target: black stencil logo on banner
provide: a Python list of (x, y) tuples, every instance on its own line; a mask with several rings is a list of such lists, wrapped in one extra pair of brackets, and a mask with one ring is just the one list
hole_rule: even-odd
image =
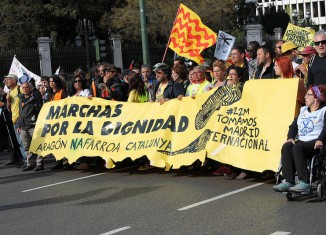
[(195, 128), (198, 130), (204, 128), (208, 121), (215, 111), (220, 109), (223, 106), (228, 106), (240, 100), (241, 99), (242, 89), (242, 85), (238, 84), (234, 86), (230, 85), (223, 86), (218, 88), (205, 102), (197, 114), (195, 120)]
[(213, 132), (207, 129), (203, 133), (187, 146), (184, 148), (176, 151), (172, 151), (158, 150), (157, 151), (167, 155), (170, 156), (179, 155), (177, 154), (192, 153), (199, 152), (205, 149), (206, 147), (206, 145), (211, 136), (211, 135)]

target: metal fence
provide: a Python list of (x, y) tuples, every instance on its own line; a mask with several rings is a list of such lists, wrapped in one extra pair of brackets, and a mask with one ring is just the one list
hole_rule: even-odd
[[(142, 46), (141, 44), (123, 44), (122, 46), (123, 64), (124, 68), (128, 68), (132, 61), (136, 64), (140, 65), (143, 63)], [(153, 65), (162, 62), (162, 61), (166, 47), (166, 45), (160, 44), (149, 45), (149, 49), (150, 63)], [(169, 64), (172, 64), (174, 55), (173, 51), (169, 49), (166, 56), (165, 62)]]
[[(83, 47), (79, 48), (74, 46), (69, 46), (67, 47), (51, 48), (51, 58), (52, 72), (54, 73), (59, 66), (66, 74), (72, 74), (77, 68), (81, 68), (86, 72), (86, 49)], [(37, 48), (31, 48), (27, 49), (19, 49), (6, 51), (0, 54), (0, 76), (2, 77), (8, 74), (14, 55), (27, 69), (36, 74), (40, 75), (40, 62), (39, 53)], [(124, 68), (128, 68), (133, 59), (135, 63), (142, 64), (142, 48), (141, 44), (122, 44), (123, 64)], [(166, 45), (160, 45), (156, 44), (150, 46), (150, 57), (151, 65), (162, 61)], [(96, 55), (94, 46), (89, 48), (90, 62), (90, 66), (96, 65)], [(113, 51), (109, 47), (108, 54), (105, 60), (113, 64)], [(171, 63), (173, 60), (173, 52), (169, 49), (166, 58), (166, 63)]]
[(1, 78), (6, 75), (7, 75), (10, 69), (11, 64), (14, 57), (16, 54), (16, 57), (27, 69), (36, 74), (40, 74), (40, 63), (38, 49), (36, 48), (29, 48), (25, 49), (20, 49), (4, 51), (4, 52), (0, 54), (0, 74)]
[[(77, 68), (81, 68), (85, 71), (87, 71), (87, 65), (86, 48), (82, 47), (78, 47), (70, 46), (71, 47), (66, 47), (52, 48), (51, 51), (51, 63), (53, 72), (53, 74), (60, 65), (60, 68), (63, 73), (64, 72), (68, 74), (73, 74), (73, 73)], [(95, 48), (90, 46), (89, 51), (90, 63), (90, 67), (91, 67), (97, 63), (96, 61), (96, 57)]]

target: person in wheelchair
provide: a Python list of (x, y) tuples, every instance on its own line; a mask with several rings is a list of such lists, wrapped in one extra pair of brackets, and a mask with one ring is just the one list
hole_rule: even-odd
[[(282, 174), (284, 178), (283, 182), (273, 187), (274, 190), (278, 192), (304, 192), (311, 191), (311, 187), (309, 183), (309, 177), (307, 167), (307, 159), (308, 159), (319, 153), (319, 148), (322, 148), (326, 140), (326, 85), (318, 85), (310, 88), (304, 97), (306, 106), (305, 106), (300, 109), (300, 113), (298, 117), (294, 119), (293, 123), (290, 125), (288, 133), (288, 139), (282, 147), (281, 154)], [(295, 173), (296, 171), (299, 180), (295, 186)]]

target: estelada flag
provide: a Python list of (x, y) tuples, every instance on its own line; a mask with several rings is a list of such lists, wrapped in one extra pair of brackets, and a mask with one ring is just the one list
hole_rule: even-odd
[(182, 4), (180, 4), (174, 25), (171, 32), (170, 39), (169, 48), (176, 52), (180, 56), (190, 59), (200, 64), (204, 62), (204, 60), (200, 53), (205, 49), (215, 44), (217, 37), (216, 33), (202, 23), (200, 17), (194, 12)]

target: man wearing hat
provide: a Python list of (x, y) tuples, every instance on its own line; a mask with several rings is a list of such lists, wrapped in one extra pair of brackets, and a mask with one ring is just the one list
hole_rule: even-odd
[[(20, 134), (18, 134), (17, 130), (18, 128), (17, 121), (19, 118), (19, 97), (22, 92), (20, 87), (17, 85), (18, 79), (17, 75), (13, 74), (9, 74), (5, 77), (4, 81), (6, 85), (9, 89), (9, 92), (7, 96), (7, 109), (11, 115), (12, 125), (13, 125), (14, 129), (15, 135), (11, 135), (11, 137), (14, 147), (11, 157), (10, 161), (6, 163), (6, 165), (10, 165), (19, 164), (20, 158), (19, 160), (19, 156), (22, 156), (22, 166), (26, 161), (26, 157), (23, 145), (21, 139)], [(6, 123), (10, 126), (11, 123)], [(6, 121), (9, 122), (9, 120)]]
[(317, 54), (317, 52), (315, 48), (311, 46), (306, 46), (303, 51), (299, 52), (298, 54), (302, 56), (304, 62), (295, 69), (295, 72), (298, 77), (304, 78), (305, 84), (307, 83), (308, 71), (308, 65), (310, 60), (313, 56)]
[(322, 85), (326, 85), (326, 34), (325, 30), (321, 30), (316, 33), (316, 34), (314, 38), (314, 48), (316, 49), (317, 53), (316, 55), (312, 57), (309, 63), (308, 70), (308, 78), (307, 87), (311, 86)]
[(282, 56), (286, 56), (287, 57), (292, 61), (293, 69), (296, 69), (297, 65), (298, 67), (300, 63), (301, 65), (301, 61), (299, 61), (297, 57), (298, 53), (297, 51), (298, 47), (297, 45), (290, 41), (283, 43), (281, 47)]

